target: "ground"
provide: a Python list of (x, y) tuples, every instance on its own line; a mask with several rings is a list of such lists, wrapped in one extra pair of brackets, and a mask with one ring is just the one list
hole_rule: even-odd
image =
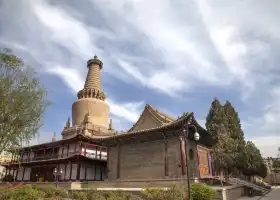
[(280, 187), (276, 187), (278, 188), (273, 188), (269, 193), (262, 197), (258, 196), (259, 197), (244, 197), (237, 199), (240, 200), (279, 200), (280, 194)]

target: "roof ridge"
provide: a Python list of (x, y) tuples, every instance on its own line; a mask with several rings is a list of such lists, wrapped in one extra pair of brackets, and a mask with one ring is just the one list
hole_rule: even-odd
[(152, 130), (156, 130), (162, 128), (167, 127), (173, 124), (179, 123), (179, 122), (184, 120), (187, 119), (187, 120), (190, 119), (191, 115), (192, 117), (194, 113), (192, 112), (187, 113), (189, 114), (183, 115), (177, 119), (175, 121), (164, 124), (161, 126), (156, 127), (152, 128), (144, 129), (136, 131), (127, 132), (123, 134), (119, 135), (117, 135), (110, 137), (102, 139), (100, 140), (104, 140), (116, 137), (120, 137), (126, 135), (131, 135), (143, 132), (151, 131)]

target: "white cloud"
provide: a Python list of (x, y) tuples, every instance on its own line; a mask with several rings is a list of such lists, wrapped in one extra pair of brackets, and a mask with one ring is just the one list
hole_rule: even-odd
[(54, 74), (58, 76), (71, 88), (74, 93), (76, 93), (83, 88), (84, 82), (80, 74), (76, 69), (72, 68), (67, 68), (59, 66), (52, 66), (52, 68), (50, 68), (45, 72), (51, 73), (49, 74)]
[(280, 135), (276, 136), (264, 136), (248, 138), (250, 140), (259, 148), (261, 152), (263, 157), (276, 157), (277, 155), (278, 147), (280, 147), (280, 142), (279, 144), (280, 139)]
[(50, 32), (49, 36), (51, 40), (66, 48), (78, 56), (82, 58), (87, 59), (93, 55), (93, 50), (97, 53), (99, 49), (93, 49), (93, 46), (91, 46), (92, 40), (94, 39), (84, 24), (73, 18), (63, 10), (50, 5), (45, 1), (39, 0), (35, 2), (34, 1), (30, 1), (31, 6), (34, 12), (37, 17), (46, 28), (46, 31)]
[[(67, 6), (59, 6), (41, 0), (35, 1), (30, 0), (29, 4), (10, 1), (5, 1), (4, 9), (0, 13), (0, 21), (8, 27), (1, 29), (5, 36), (0, 38), (0, 43), (15, 47), (30, 54), (45, 67), (44, 71), (54, 74), (62, 78), (69, 87), (75, 92), (83, 87), (83, 77), (86, 71), (84, 62), (95, 53), (105, 62), (104, 71), (124, 81), (139, 86), (143, 86), (173, 96), (196, 89), (196, 86), (207, 88), (211, 86), (233, 89), (240, 91), (236, 98), (242, 97), (245, 105), (253, 104), (258, 100), (268, 107), (261, 111), (262, 105), (254, 108), (260, 110), (258, 115), (247, 121), (245, 133), (253, 134), (258, 133), (269, 135), (275, 135), (279, 134), (277, 123), (280, 119), (279, 111), (280, 94), (266, 91), (277, 90), (278, 86), (271, 87), (271, 71), (278, 67), (278, 58), (272, 58), (270, 54), (278, 50), (271, 47), (279, 42), (279, 1), (246, 1), (200, 0), (194, 2), (190, 1), (144, 0), (122, 0), (118, 1), (108, 0), (91, 0), (93, 7), (101, 13), (86, 12), (86, 10), (78, 11), (80, 15), (87, 19), (87, 23), (74, 17)], [(112, 113), (129, 121), (135, 121), (142, 105), (142, 101), (129, 104), (115, 102), (111, 99), (107, 101), (111, 106)], [(88, 19), (94, 19), (96, 23), (99, 15), (103, 21), (97, 23), (107, 26), (105, 30)], [(255, 98), (253, 102), (247, 99), (251, 97)], [(261, 123), (261, 129), (256, 128)], [(18, 24), (18, 17), (22, 23)], [(7, 16), (1, 16), (3, 12)], [(13, 16), (9, 16), (11, 12)]]
[[(114, 115), (124, 119), (130, 122), (136, 122), (139, 117), (141, 111), (142, 111), (144, 103), (143, 101), (137, 102), (122, 103), (120, 104), (115, 102), (111, 99), (107, 99), (107, 103), (109, 104), (110, 108), (110, 112)], [(83, 78), (82, 77), (78, 71), (70, 68), (65, 68), (58, 66), (53, 66), (52, 69), (48, 70), (47, 72), (54, 74), (60, 77), (70, 88), (75, 93), (76, 93), (83, 88), (84, 82), (85, 79)]]

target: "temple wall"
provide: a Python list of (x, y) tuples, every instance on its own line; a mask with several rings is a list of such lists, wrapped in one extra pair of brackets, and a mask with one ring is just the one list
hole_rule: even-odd
[(189, 167), (189, 176), (192, 178), (199, 177), (199, 173), (198, 158), (197, 154), (198, 156), (197, 146), (195, 142), (193, 141), (188, 140), (186, 144), (186, 153), (188, 157), (188, 159), (187, 163)]
[[(114, 180), (118, 179), (118, 164), (119, 166), (119, 179), (123, 180), (136, 179), (150, 179), (173, 178), (178, 178), (182, 177), (181, 158), (181, 154), (180, 141), (176, 138), (172, 139), (168, 139), (167, 144), (167, 149), (166, 153), (167, 161), (167, 176), (165, 176), (165, 145), (164, 141), (149, 142), (137, 144), (133, 144), (120, 146), (120, 148), (118, 151), (118, 147), (111, 147), (109, 150), (109, 158), (108, 165), (109, 169), (108, 180)], [(189, 172), (190, 176), (198, 176), (197, 153), (196, 148), (196, 144), (191, 141), (187, 141), (186, 146), (186, 153), (191, 149), (193, 150), (193, 156), (192, 160), (189, 160)], [(118, 157), (118, 152), (120, 154)]]
[(108, 180), (117, 180), (117, 174), (118, 152), (118, 147), (111, 147), (109, 148), (108, 149), (108, 154), (109, 154), (107, 163), (108, 169)]

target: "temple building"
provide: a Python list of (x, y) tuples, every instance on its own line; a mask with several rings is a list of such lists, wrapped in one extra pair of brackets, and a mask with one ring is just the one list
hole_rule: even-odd
[(211, 176), (211, 159), (209, 150), (213, 142), (211, 137), (205, 129), (199, 125), (195, 118), (193, 113), (185, 113), (180, 117), (176, 119), (161, 112), (155, 108), (147, 104), (137, 122), (127, 132), (117, 134), (112, 127), (112, 120), (109, 120), (109, 107), (105, 100), (105, 95), (101, 88), (100, 77), (100, 72), (104, 64), (96, 56), (87, 62), (88, 71), (86, 80), (83, 89), (77, 93), (78, 100), (73, 103), (72, 108), (72, 124), (68, 118), (62, 133), (62, 140), (56, 140), (56, 135), (53, 136), (52, 142), (25, 147), (21, 148), (18, 155), (14, 155), (10, 163), (3, 164), (6, 168), (6, 176), (9, 175), (16, 181), (22, 182), (23, 181), (29, 182), (46, 181), (50, 182), (57, 181), (100, 181), (104, 180), (111, 181), (134, 180), (161, 179), (176, 179), (184, 177), (201, 178)]
[(212, 138), (203, 127), (201, 127), (195, 119), (193, 113), (185, 113), (182, 117), (175, 119), (167, 115), (148, 105), (147, 105), (136, 123), (127, 133), (121, 134), (101, 140), (101, 144), (108, 147), (108, 181), (123, 180), (134, 180), (141, 181), (150, 180), (179, 179), (188, 177), (191, 178), (202, 178), (211, 176), (211, 159), (209, 149), (213, 143)]
[(51, 182), (56, 180), (65, 181), (104, 180), (106, 173), (107, 149), (96, 142), (101, 138), (105, 138), (114, 135), (112, 127), (112, 120), (108, 127), (109, 107), (105, 100), (105, 95), (101, 88), (100, 77), (100, 72), (104, 64), (95, 55), (94, 59), (90, 59), (87, 63), (88, 71), (86, 80), (83, 89), (77, 93), (78, 100), (73, 103), (72, 108), (72, 126), (69, 118), (62, 132), (62, 140), (56, 141), (56, 136), (52, 137), (52, 142), (30, 146), (19, 149), (19, 154), (13, 157), (11, 163), (5, 165), (7, 174), (12, 175), (16, 181), (29, 181), (33, 182), (40, 181), (46, 181)]

